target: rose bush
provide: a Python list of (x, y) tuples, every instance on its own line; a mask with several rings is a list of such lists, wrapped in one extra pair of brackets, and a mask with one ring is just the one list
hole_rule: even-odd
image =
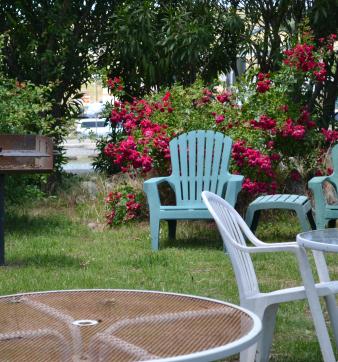
[[(169, 142), (173, 134), (173, 130), (169, 130), (167, 125), (154, 122), (152, 119), (156, 113), (173, 113), (170, 100), (170, 93), (168, 92), (157, 102), (145, 100), (145, 99), (121, 102), (115, 100), (109, 120), (114, 128), (118, 126), (122, 127), (125, 137), (118, 142), (108, 142), (103, 150), (104, 154), (111, 158), (112, 162), (119, 167), (122, 172), (127, 172), (133, 175), (140, 173), (144, 175), (154, 169), (159, 173), (164, 173), (168, 172), (170, 165), (170, 161)], [(119, 78), (115, 78), (114, 89), (123, 89), (122, 80)], [(117, 86), (116, 79), (120, 82)]]
[(120, 186), (115, 192), (110, 192), (106, 198), (105, 203), (106, 201), (107, 212), (106, 216), (107, 224), (111, 226), (115, 225), (119, 225), (131, 221), (140, 220), (144, 219), (147, 215), (147, 211), (145, 199), (144, 195), (142, 192), (134, 190), (132, 186), (126, 185), (124, 186)]

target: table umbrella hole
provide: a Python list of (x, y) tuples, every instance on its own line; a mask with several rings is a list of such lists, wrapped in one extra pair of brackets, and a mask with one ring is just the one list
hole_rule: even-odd
[(80, 326), (93, 326), (98, 324), (100, 322), (96, 320), (76, 320), (72, 322), (73, 325)]

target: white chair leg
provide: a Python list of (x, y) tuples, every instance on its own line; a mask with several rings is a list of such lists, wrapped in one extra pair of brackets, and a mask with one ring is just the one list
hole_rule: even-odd
[(248, 349), (240, 353), (240, 362), (266, 362), (269, 360), (269, 356), (272, 343), (275, 325), (277, 311), (279, 304), (273, 304), (266, 307), (265, 305), (259, 306), (255, 305), (254, 307), (250, 305), (243, 306), (254, 312), (262, 321), (262, 334), (257, 344), (253, 345)]
[(264, 314), (262, 320), (262, 335), (258, 343), (257, 350), (256, 362), (265, 362), (269, 361), (269, 356), (272, 343), (273, 339), (274, 332), (276, 319), (276, 315), (278, 310), (278, 304), (272, 304), (265, 309)]
[[(255, 344), (245, 350), (240, 352), (240, 362), (254, 362), (256, 358), (257, 348), (257, 344), (259, 343), (255, 343)], [(241, 303), (241, 306), (250, 310), (253, 312), (262, 320), (265, 308), (263, 307), (258, 308), (256, 304), (257, 303), (248, 303), (248, 301), (244, 302), (246, 303)]]
[(247, 349), (241, 352), (240, 353), (240, 362), (254, 362), (256, 357), (257, 345), (257, 343), (254, 344), (254, 345)]
[[(240, 353), (240, 362), (254, 362), (256, 359), (257, 350), (258, 342), (253, 345), (247, 349), (241, 352)], [(241, 303), (241, 306), (250, 310), (254, 312), (262, 321), (265, 309), (265, 305), (263, 306), (261, 305), (257, 306), (256, 302), (252, 303), (246, 303)], [(262, 338), (261, 336), (260, 339)]]

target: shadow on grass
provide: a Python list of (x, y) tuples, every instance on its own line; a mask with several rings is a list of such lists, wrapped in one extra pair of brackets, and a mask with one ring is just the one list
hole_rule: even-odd
[(172, 240), (168, 238), (168, 229), (166, 224), (162, 222), (163, 228), (162, 236), (160, 242), (160, 248), (194, 249), (206, 249), (223, 250), (223, 245), (221, 237), (218, 231), (214, 222), (201, 220), (196, 221), (195, 220), (191, 221), (185, 221), (179, 222), (177, 226), (177, 230), (176, 239)]
[(5, 216), (5, 232), (17, 233), (21, 234), (40, 235), (44, 233), (55, 233), (55, 230), (59, 228), (64, 228), (68, 223), (71, 224), (71, 222), (66, 219), (61, 219), (57, 217), (51, 216), (40, 216), (42, 215), (35, 216), (11, 214)]
[(175, 240), (165, 239), (163, 238), (160, 242), (160, 248), (166, 248), (189, 249), (204, 249), (223, 250), (223, 246), (222, 241), (220, 236), (213, 235), (209, 237), (202, 236), (204, 237), (195, 237), (193, 236), (189, 238), (178, 238)]
[(62, 268), (69, 267), (69, 268), (73, 267), (77, 267), (79, 268), (85, 266), (82, 260), (78, 258), (66, 255), (40, 254), (36, 254), (29, 256), (25, 257), (21, 257), (15, 258), (6, 262), (6, 266), (13, 267), (39, 267), (43, 268), (48, 267), (58, 267)]

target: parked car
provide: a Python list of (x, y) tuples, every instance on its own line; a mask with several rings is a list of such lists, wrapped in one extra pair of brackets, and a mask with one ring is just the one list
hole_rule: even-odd
[(83, 113), (82, 111), (77, 122), (76, 132), (81, 136), (85, 137), (94, 136), (98, 137), (107, 136), (112, 130), (110, 124), (106, 124), (106, 118), (103, 118), (101, 114), (104, 108), (104, 103), (89, 103), (84, 105)]

